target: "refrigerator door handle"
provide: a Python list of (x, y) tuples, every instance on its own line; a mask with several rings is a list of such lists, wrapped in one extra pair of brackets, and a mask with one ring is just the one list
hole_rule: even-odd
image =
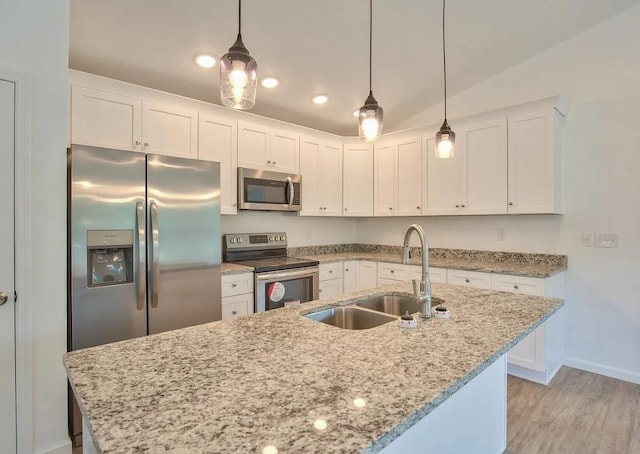
[(137, 307), (138, 310), (144, 310), (145, 306), (146, 292), (146, 265), (145, 261), (146, 249), (145, 245), (146, 239), (146, 231), (144, 211), (144, 206), (142, 202), (136, 202), (136, 218), (137, 244), (138, 252), (135, 265), (137, 270), (136, 285)]
[(287, 177), (287, 183), (289, 191), (289, 197), (288, 204), (290, 208), (293, 203), (295, 194), (295, 189), (291, 177)]
[(155, 202), (150, 202), (150, 226), (152, 243), (151, 252), (152, 272), (150, 289), (151, 297), (151, 307), (158, 307), (159, 293), (158, 294), (160, 276), (159, 261), (159, 233), (157, 213), (157, 206)]

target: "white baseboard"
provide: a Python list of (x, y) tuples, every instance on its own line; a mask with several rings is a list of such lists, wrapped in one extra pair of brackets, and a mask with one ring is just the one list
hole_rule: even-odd
[(72, 448), (71, 441), (69, 440), (64, 443), (48, 447), (37, 451), (36, 454), (72, 454)]
[(603, 366), (599, 364), (594, 363), (565, 356), (563, 360), (564, 365), (574, 368), (602, 375), (637, 384), (640, 384), (640, 373), (638, 373), (622, 369)]

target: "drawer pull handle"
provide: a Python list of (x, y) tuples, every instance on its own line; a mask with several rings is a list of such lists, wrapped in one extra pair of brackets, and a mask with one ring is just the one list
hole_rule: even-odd
[(233, 310), (232, 313), (233, 315), (237, 315), (237, 310)]
[(514, 285), (514, 287), (513, 288), (517, 290), (518, 288), (519, 290), (519, 286), (518, 285)]
[(236, 288), (237, 287), (237, 283), (233, 283), (230, 285), (234, 288)]
[(333, 273), (333, 270), (329, 270), (328, 273), (331, 274)]
[(390, 271), (392, 274), (395, 273), (395, 270), (390, 270)]
[(468, 279), (465, 279), (466, 284), (467, 283), (470, 283), (470, 279), (466, 278)]

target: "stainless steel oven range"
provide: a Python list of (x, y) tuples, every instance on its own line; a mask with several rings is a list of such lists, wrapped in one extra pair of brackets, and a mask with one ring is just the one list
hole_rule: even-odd
[(318, 299), (319, 295), (319, 270), (317, 261), (287, 256), (287, 238), (285, 232), (275, 233), (253, 233), (227, 234), (223, 235), (223, 257), (225, 262), (232, 262), (252, 267), (254, 271), (254, 312), (262, 312), (292, 304), (302, 303)]

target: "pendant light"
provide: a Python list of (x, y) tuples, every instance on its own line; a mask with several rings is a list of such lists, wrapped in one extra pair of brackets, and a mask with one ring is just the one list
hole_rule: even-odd
[(238, 0), (238, 34), (235, 43), (230, 47), (228, 52), (221, 57), (220, 62), (220, 87), (221, 101), (224, 106), (230, 107), (235, 109), (244, 110), (252, 108), (255, 104), (257, 81), (257, 63), (250, 55), (242, 40), (241, 29), (241, 0)]
[(451, 129), (447, 121), (447, 88), (446, 65), (445, 31), (445, 4), (446, 0), (443, 0), (442, 17), (442, 32), (443, 54), (444, 93), (444, 121), (440, 129), (435, 135), (436, 157), (439, 158), (450, 158), (454, 157), (455, 147), (454, 149), (455, 139), (455, 134)]
[(383, 109), (379, 106), (372, 93), (372, 4), (373, 0), (370, 0), (370, 38), (369, 43), (370, 47), (369, 64), (369, 81), (370, 89), (369, 94), (363, 105), (359, 110), (358, 120), (359, 122), (359, 138), (368, 142), (374, 142), (380, 138), (382, 134), (383, 122)]

